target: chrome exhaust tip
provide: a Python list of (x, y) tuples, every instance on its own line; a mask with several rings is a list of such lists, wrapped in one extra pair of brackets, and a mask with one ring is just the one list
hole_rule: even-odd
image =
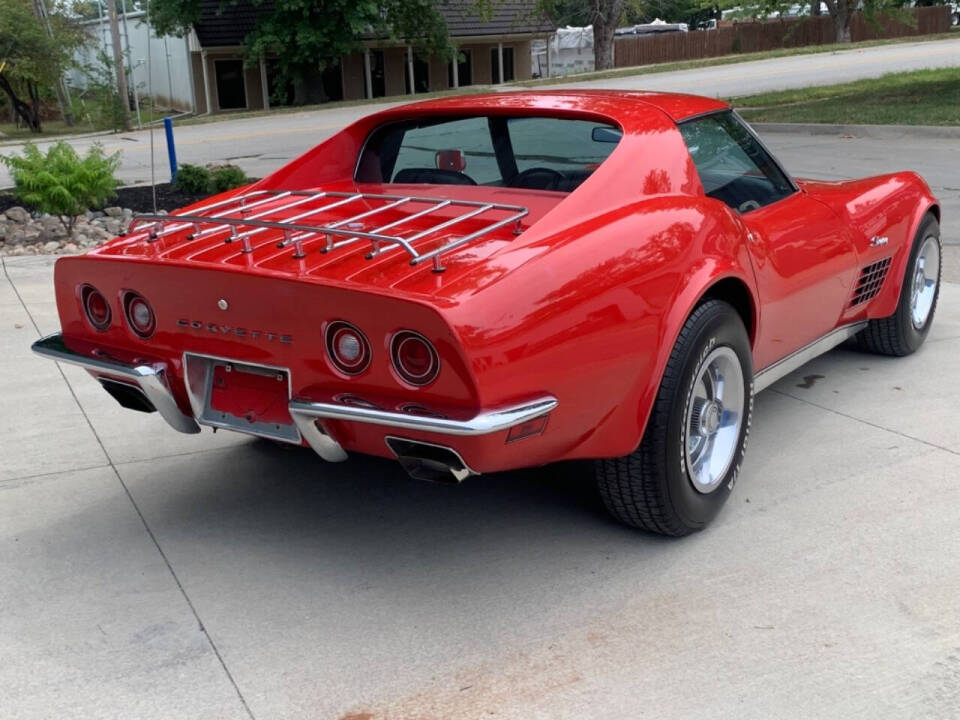
[(423, 481), (446, 484), (458, 484), (468, 477), (478, 474), (470, 468), (456, 451), (448, 447), (425, 442), (387, 436), (386, 442), (400, 464), (411, 478)]

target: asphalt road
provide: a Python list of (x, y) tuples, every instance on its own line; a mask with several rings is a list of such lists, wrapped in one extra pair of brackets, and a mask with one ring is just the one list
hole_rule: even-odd
[[(933, 67), (960, 66), (960, 39), (888, 45), (839, 52), (779, 58), (697, 69), (557, 85), (561, 88), (613, 88), (676, 91), (723, 97), (730, 97), (774, 90), (836, 83), (901, 71)], [(179, 161), (200, 164), (229, 161), (239, 165), (251, 176), (264, 176), (361, 116), (399, 103), (390, 102), (241, 119), (224, 119), (213, 123), (181, 126), (176, 129), (176, 144)], [(150, 182), (150, 139), (147, 131), (73, 139), (71, 143), (81, 152), (98, 140), (110, 152), (122, 151), (122, 163), (119, 175), (126, 184)], [(160, 182), (169, 178), (163, 131), (154, 131), (155, 178)], [(0, 164), (0, 187), (10, 186), (11, 182), (7, 168)], [(21, 147), (16, 144), (0, 145), (0, 153), (17, 152)]]
[(328, 466), (307, 450), (284, 449), (229, 433), (178, 436), (157, 417), (121, 410), (84, 371), (31, 357), (29, 343), (58, 327), (52, 289), (52, 258), (6, 258), (0, 287), (0, 716), (12, 719), (80, 718), (314, 720), (655, 719), (955, 718), (960, 702), (960, 484), (956, 483), (960, 440), (960, 285), (944, 285), (935, 325), (921, 352), (893, 360), (841, 349), (821, 358), (759, 395), (746, 461), (732, 499), (710, 530), (674, 542), (625, 529), (607, 519), (591, 486), (589, 467), (577, 464), (475, 478), (456, 488), (409, 482), (393, 461), (359, 458)]

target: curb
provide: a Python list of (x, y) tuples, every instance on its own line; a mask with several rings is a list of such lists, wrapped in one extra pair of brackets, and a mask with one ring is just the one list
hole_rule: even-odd
[(960, 138), (960, 126), (885, 125), (829, 124), (805, 123), (749, 123), (758, 133), (765, 134), (788, 133), (818, 135), (846, 135), (857, 137), (884, 139), (897, 139), (905, 136), (950, 139)]
[[(50, 143), (55, 143), (62, 140), (67, 140), (80, 139), (110, 135), (122, 136), (126, 133), (107, 130), (73, 134), (47, 135), (36, 137), (30, 136), (22, 138), (5, 138), (5, 136), (0, 136), (0, 147), (4, 147), (16, 145), (23, 145), (30, 141), (35, 144)], [(137, 130), (133, 130), (129, 132), (137, 132)]]

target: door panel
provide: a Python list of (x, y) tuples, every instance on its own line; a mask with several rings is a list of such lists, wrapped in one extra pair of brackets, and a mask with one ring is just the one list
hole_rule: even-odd
[(742, 220), (750, 232), (750, 248), (760, 296), (761, 308), (754, 362), (757, 370), (762, 369), (829, 332), (837, 326), (851, 294), (857, 266), (853, 239), (834, 212), (821, 203), (801, 191), (778, 202), (743, 215)]

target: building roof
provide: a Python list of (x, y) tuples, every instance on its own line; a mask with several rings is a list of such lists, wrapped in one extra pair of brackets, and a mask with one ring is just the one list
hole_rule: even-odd
[(475, 36), (538, 33), (550, 32), (555, 29), (555, 25), (545, 19), (537, 11), (535, 0), (498, 0), (489, 4), (490, 16), (486, 19), (482, 19), (476, 9), (476, 0), (442, 0), (437, 6), (447, 23), (450, 36), (454, 38)]
[(255, 6), (248, 0), (239, 0), (234, 4), (224, 4), (219, 0), (203, 0), (201, 4), (200, 19), (194, 26), (197, 37), (202, 47), (238, 46), (243, 44), (247, 35), (254, 29), (257, 19), (271, 11), (274, 5), (273, 0), (264, 0)]
[[(446, 20), (450, 37), (457, 38), (497, 35), (543, 33), (552, 31), (555, 26), (537, 14), (535, 0), (499, 0), (491, 4), (489, 17), (483, 20), (476, 10), (476, 0), (439, 0), (437, 8)], [(258, 18), (270, 12), (274, 5), (274, 0), (263, 0), (257, 5), (253, 5), (250, 0), (239, 0), (235, 4), (223, 5), (220, 0), (203, 0), (201, 4), (200, 19), (194, 26), (201, 47), (239, 46), (243, 44), (247, 35), (253, 30)]]

